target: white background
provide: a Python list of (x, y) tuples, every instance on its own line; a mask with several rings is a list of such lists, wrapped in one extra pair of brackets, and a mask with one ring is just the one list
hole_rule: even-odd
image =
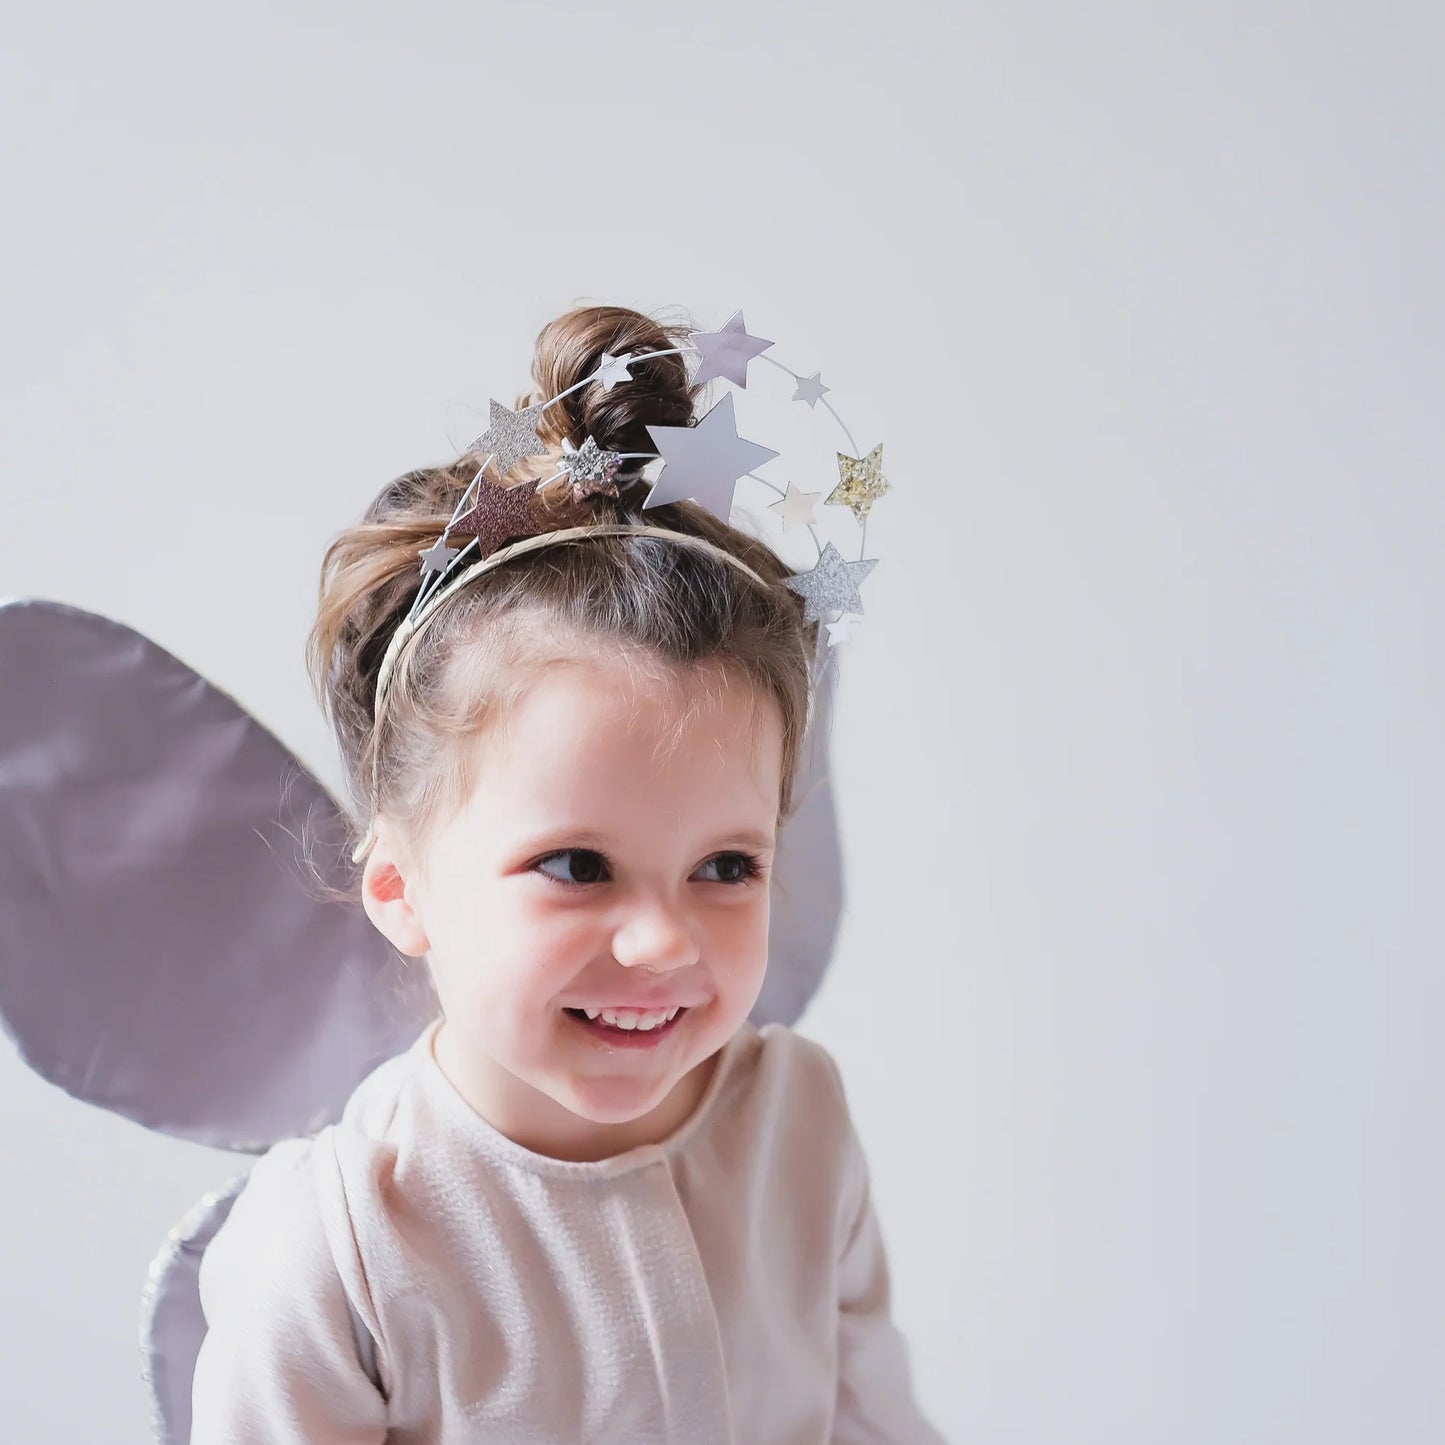
[[(852, 892), (836, 963), (801, 1027), (839, 1057), (867, 1148), (921, 1401), (953, 1442), (1130, 1443), (1435, 1441), (1445, 1419), (1441, 1118), (1441, 756), (1442, 21), (1436, 5), (1228, 3), (555, 4), (12, 5), (1, 58), (0, 594), (56, 597), (133, 624), (232, 692), (334, 784), (335, 756), (301, 667), (322, 548), (389, 477), (469, 440), (489, 398), (521, 390), (538, 327), (579, 300), (686, 309), (709, 327), (739, 308), (789, 365), (822, 374), (864, 448), (881, 440), (894, 493), (874, 509), (867, 621), (849, 646), (834, 749)], [(147, 1435), (134, 1334), (145, 1267), (167, 1229), (232, 1163), (81, 1106), (33, 1077), (0, 1047), (0, 1385), (7, 1440), (137, 1444)]]

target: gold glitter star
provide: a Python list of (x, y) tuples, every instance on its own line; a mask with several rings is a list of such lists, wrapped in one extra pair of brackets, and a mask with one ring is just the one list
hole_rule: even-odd
[(860, 524), (865, 522), (872, 504), (893, 489), (881, 472), (883, 443), (881, 443), (863, 458), (854, 458), (841, 453), (837, 454), (840, 482), (826, 500), (826, 505), (846, 505), (851, 508)]

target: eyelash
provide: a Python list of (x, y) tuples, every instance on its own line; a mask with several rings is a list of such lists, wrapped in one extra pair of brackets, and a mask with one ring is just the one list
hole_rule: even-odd
[[(707, 860), (704, 866), (723, 858), (736, 858), (742, 861), (742, 877), (730, 880), (707, 880), (717, 882), (718, 886), (734, 888), (744, 887), (760, 878), (763, 872), (760, 858), (752, 854), (735, 850), (728, 850)], [(556, 859), (573, 855), (584, 855), (602, 859), (605, 865), (605, 857), (594, 849), (558, 849), (538, 859), (531, 867), (539, 871), (542, 864)], [(588, 888), (610, 880), (606, 878), (588, 881), (560, 878), (544, 872), (542, 876), (564, 888)]]

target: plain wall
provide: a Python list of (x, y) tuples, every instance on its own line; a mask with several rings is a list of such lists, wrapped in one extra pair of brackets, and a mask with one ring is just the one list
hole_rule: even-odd
[[(866, 1145), (921, 1401), (953, 1441), (1088, 1445), (1427, 1442), (1444, 1430), (1441, 1112), (1442, 506), (1442, 19), (1431, 4), (996, 4), (349, 4), (11, 6), (1, 38), (0, 594), (60, 598), (132, 624), (233, 693), (334, 785), (335, 755), (301, 667), (322, 548), (390, 476), (446, 455), (525, 384), (533, 335), (549, 317), (583, 299), (686, 309), (712, 327), (737, 308), (796, 370), (819, 370), (863, 447), (882, 441), (893, 493), (873, 510), (866, 622), (846, 648), (834, 756), (851, 891), (836, 962), (801, 1027), (837, 1054)], [(7, 1439), (135, 1445), (147, 1438), (135, 1323), (146, 1266), (170, 1225), (235, 1163), (81, 1106), (32, 1076), (0, 1046), (0, 1374)]]

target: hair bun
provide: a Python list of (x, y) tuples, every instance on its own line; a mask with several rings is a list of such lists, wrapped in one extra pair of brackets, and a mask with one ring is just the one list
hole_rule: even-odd
[[(657, 449), (645, 428), (649, 425), (686, 426), (692, 422), (696, 398), (703, 388), (690, 385), (685, 355), (673, 354), (642, 362), (630, 368), (631, 380), (605, 389), (600, 385), (582, 387), (544, 412), (538, 429), (544, 443), (560, 450), (563, 437), (579, 448), (590, 435), (604, 449), (621, 452), (653, 452)], [(596, 373), (605, 353), (614, 357), (672, 350), (685, 344), (693, 326), (668, 326), (632, 309), (607, 306), (576, 308), (546, 324), (536, 339), (532, 378), (539, 394), (525, 403), (551, 400)], [(643, 464), (629, 461), (628, 469)]]

